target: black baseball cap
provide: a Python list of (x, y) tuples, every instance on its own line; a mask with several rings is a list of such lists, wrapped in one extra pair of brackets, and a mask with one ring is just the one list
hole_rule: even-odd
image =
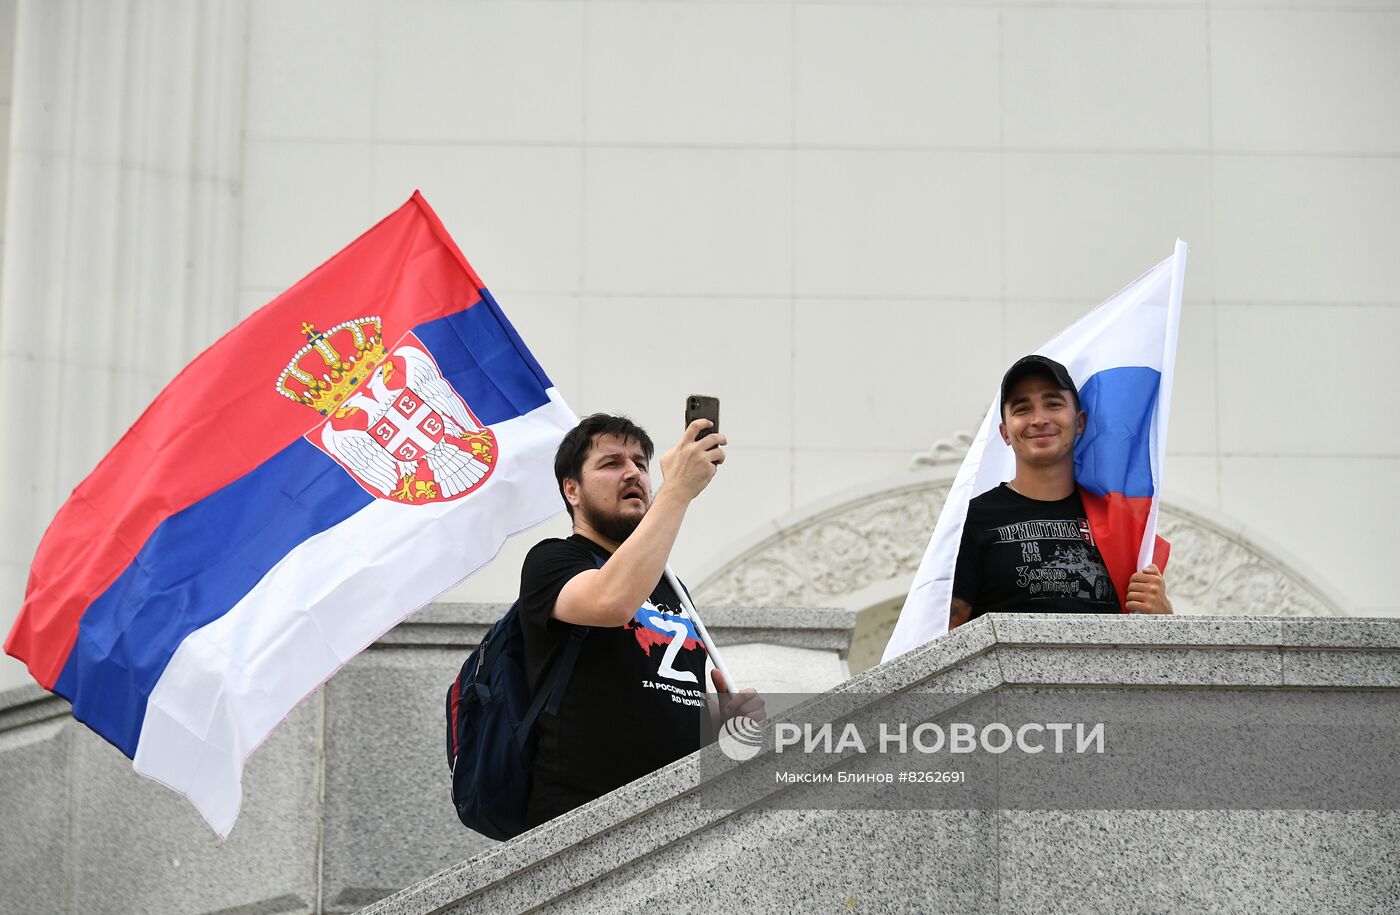
[(1069, 390), (1073, 395), (1076, 408), (1080, 408), (1080, 404), (1077, 387), (1066, 368), (1060, 363), (1048, 357), (1036, 354), (1032, 354), (1019, 359), (1006, 372), (1001, 383), (1000, 396), (1000, 407), (1004, 411), (1005, 402), (1011, 389), (1022, 379), (1035, 374), (1048, 375), (1063, 389)]

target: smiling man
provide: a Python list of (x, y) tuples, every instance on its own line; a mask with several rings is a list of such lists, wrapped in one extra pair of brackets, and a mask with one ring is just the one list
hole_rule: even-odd
[(1063, 365), (1046, 357), (1032, 354), (1016, 362), (1006, 373), (1001, 384), (1001, 435), (1015, 455), (1016, 469), (1012, 480), (970, 501), (954, 578), (950, 629), (985, 613), (1015, 611), (1097, 613), (1172, 613), (1163, 577), (1153, 564), (1131, 577), (1124, 601), (1120, 603), (1092, 533), (1074, 476), (1074, 448), (1086, 421), (1073, 380)]
[[(555, 474), (574, 528), (570, 538), (544, 540), (533, 548), (523, 564), (519, 602), (527, 677), (536, 691), (569, 637), (584, 638), (557, 715), (541, 714), (537, 724), (538, 743), (526, 821), (530, 828), (651, 772), (701, 747), (714, 725), (705, 687), (706, 649), (663, 574), (688, 506), (710, 483), (724, 459), (725, 436), (705, 433), (711, 421), (696, 419), (660, 461), (665, 481), (653, 499), (649, 468), (654, 446), (646, 432), (624, 417), (594, 413), (567, 434), (556, 453)], [(763, 717), (762, 701), (751, 688), (726, 701), (724, 714)], [(717, 670), (712, 678), (721, 696), (728, 690)]]

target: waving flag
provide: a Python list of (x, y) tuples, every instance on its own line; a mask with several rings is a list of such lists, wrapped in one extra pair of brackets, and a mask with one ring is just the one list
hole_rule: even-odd
[(188, 796), (219, 835), (227, 836), (238, 814), (243, 762), (293, 708), (344, 663), (416, 609), (490, 561), (508, 536), (555, 515), (560, 507), (552, 469), (553, 451), (575, 418), (420, 194), (209, 348), (177, 376), (59, 510), (33, 560), (25, 602), (4, 649), (25, 662), (39, 684), (71, 701), (74, 715), (134, 760), (134, 769)]
[[(1063, 364), (1077, 383), (1088, 424), (1075, 449), (1075, 477), (1081, 491), (1092, 533), (1122, 603), (1130, 576), (1156, 558), (1159, 568), (1166, 565), (1165, 543), (1156, 537), (1161, 474), (1165, 452), (1187, 245), (1179, 239), (1173, 254), (1036, 351)], [(1015, 476), (1015, 455), (998, 433), (1001, 417), (998, 391), (955, 479), (882, 660), (889, 660), (947, 632), (954, 573), (969, 501)]]

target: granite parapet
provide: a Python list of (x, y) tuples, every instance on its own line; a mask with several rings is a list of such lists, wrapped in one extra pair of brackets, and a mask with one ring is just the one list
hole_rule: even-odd
[[(700, 799), (729, 780), (761, 784), (772, 753), (738, 764), (712, 746), (511, 841), (446, 870), (365, 910), (379, 915), (435, 912), (736, 910), (766, 912), (857, 907), (859, 911), (1258, 911), (1377, 911), (1397, 899), (1397, 867), (1372, 861), (1374, 848), (1395, 847), (1400, 818), (1391, 810), (1364, 812), (1349, 835), (1350, 812), (1328, 810), (851, 811), (771, 809), (761, 795), (739, 810), (718, 809)], [(1399, 621), (1326, 621), (1313, 633), (1309, 621), (1274, 618), (1110, 618), (994, 614), (840, 685), (827, 700), (843, 714), (858, 714), (861, 700), (889, 705), (926, 700), (928, 694), (972, 697), (1025, 687), (1064, 690), (1282, 690), (1321, 683), (1333, 688), (1400, 689)], [(958, 867), (920, 870), (931, 848)], [(1087, 855), (1095, 862), (1091, 874), (1077, 864)]]
[[(32, 826), (0, 836), (0, 909), (23, 911), (349, 912), (364, 904), (377, 913), (553, 911), (809, 910), (998, 912), (1211, 910), (1388, 911), (1400, 905), (1395, 868), (1374, 849), (1399, 847), (1395, 810), (1181, 811), (838, 810), (793, 808), (807, 787), (773, 785), (773, 753), (736, 763), (713, 745), (511, 841), (497, 844), (466, 831), (454, 819), (442, 746), (442, 697), (466, 652), (506, 608), (498, 604), (440, 604), (424, 609), (351, 662), (293, 715), (251, 759), (245, 774), (245, 806), (234, 834), (222, 848), (184, 799), (132, 773), (130, 761), (71, 719), (67, 703), (34, 686), (0, 692), (0, 815)], [(1062, 617), (1024, 614), (987, 616), (809, 700), (840, 721), (925, 714), (1026, 689), (1169, 695), (1169, 691), (1400, 691), (1400, 621), (1367, 619)], [(715, 608), (703, 613), (720, 646), (757, 641), (840, 653), (855, 622), (845, 611)], [(914, 853), (936, 847), (956, 877)], [(1069, 867), (1085, 855), (1097, 862), (1091, 875)]]
[[(845, 658), (856, 623), (856, 611), (836, 608), (724, 607), (706, 607), (700, 612), (706, 627), (719, 646), (760, 643), (799, 648), (830, 650)], [(469, 650), (479, 643), (489, 629), (509, 608), (509, 604), (444, 602), (430, 605), (415, 613), (377, 642), (375, 647), (442, 646)]]

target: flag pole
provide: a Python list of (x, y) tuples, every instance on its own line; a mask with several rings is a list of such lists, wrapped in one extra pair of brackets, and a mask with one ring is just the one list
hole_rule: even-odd
[(687, 592), (681, 585), (668, 564), (664, 572), (665, 578), (681, 602), (683, 609), (695, 627), (715, 668), (719, 671), (728, 687), (728, 694), (733, 695), (737, 690), (737, 685), (719, 653), (708, 631), (699, 616)]
[[(1152, 432), (1156, 451), (1165, 457), (1167, 433), (1172, 397), (1186, 264), (1189, 248), (1187, 243), (1178, 238), (1175, 244), (1167, 307), (1167, 315), (1159, 393)], [(1157, 535), (1161, 495), (1162, 469), (1153, 455), (1153, 493), (1140, 547), (1137, 568), (1139, 572), (1152, 561)]]

